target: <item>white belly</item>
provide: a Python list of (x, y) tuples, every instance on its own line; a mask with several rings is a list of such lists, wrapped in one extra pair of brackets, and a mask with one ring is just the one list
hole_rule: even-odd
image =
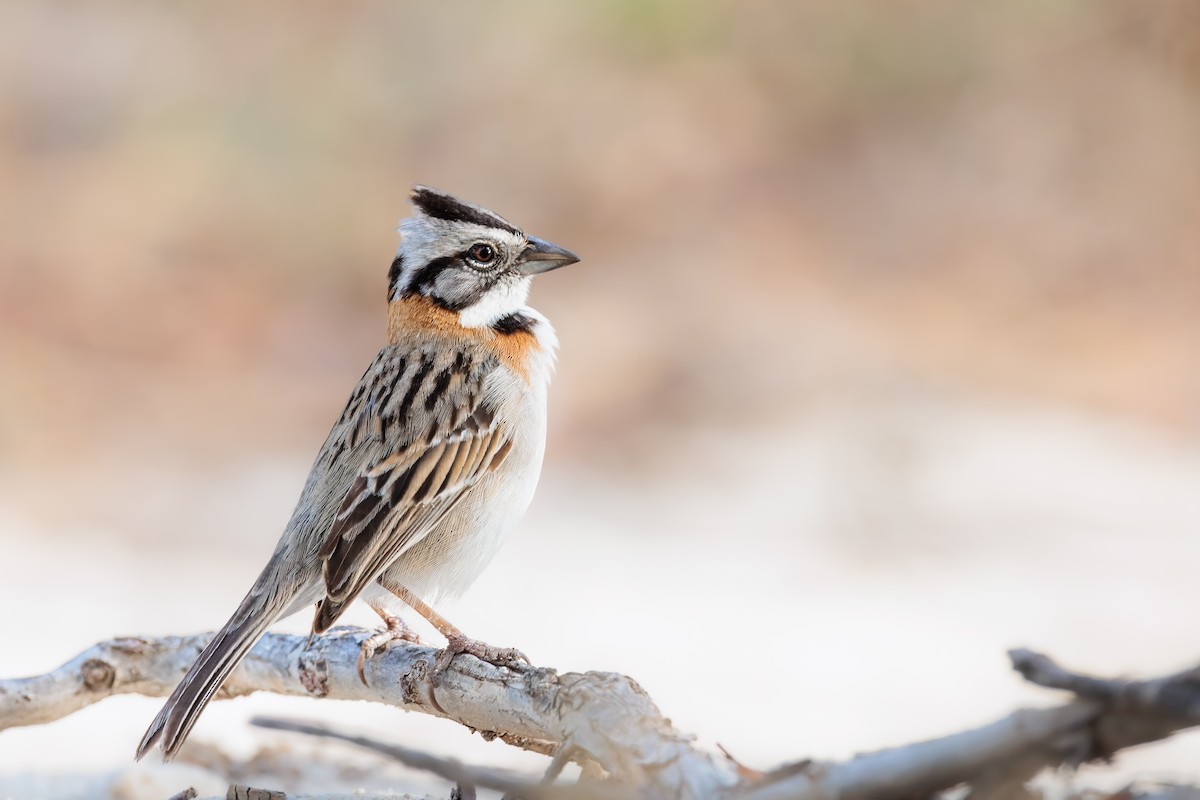
[(513, 447), (500, 467), (468, 490), (467, 494), (432, 532), (400, 556), (387, 571), (388, 577), (404, 586), (428, 604), (462, 595), (485, 569), (526, 510), (533, 496), (540, 474), (544, 452), (546, 393), (544, 386), (524, 394), (502, 414), (514, 430)]

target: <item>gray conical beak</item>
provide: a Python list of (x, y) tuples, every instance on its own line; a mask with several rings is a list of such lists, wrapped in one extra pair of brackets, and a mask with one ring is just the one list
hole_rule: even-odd
[(534, 275), (543, 273), (580, 261), (579, 257), (564, 248), (544, 240), (533, 237), (528, 237), (528, 246), (522, 254), (519, 262), (518, 269), (523, 275)]

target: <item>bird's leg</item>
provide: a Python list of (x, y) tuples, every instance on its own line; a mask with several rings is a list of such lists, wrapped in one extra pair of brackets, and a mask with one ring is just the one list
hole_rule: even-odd
[(516, 648), (498, 648), (466, 636), (456, 627), (402, 585), (381, 577), (378, 583), (395, 595), (433, 625), (447, 640), (447, 646), (439, 652), (432, 668), (431, 681), (434, 686), (439, 685), (441, 676), (458, 654), (465, 653), (497, 666), (510, 666), (521, 661), (529, 664), (529, 659)]
[(419, 636), (399, 617), (393, 614), (378, 600), (369, 600), (368, 605), (384, 620), (385, 628), (377, 632), (362, 642), (358, 662), (358, 673), (361, 681), (366, 685), (365, 670), (365, 662), (381, 650), (387, 648), (393, 641), (405, 641), (420, 644)]

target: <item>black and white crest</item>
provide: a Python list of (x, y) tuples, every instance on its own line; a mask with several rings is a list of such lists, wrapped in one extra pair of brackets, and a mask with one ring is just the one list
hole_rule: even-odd
[(495, 228), (519, 235), (520, 231), (508, 221), (491, 211), (460, 200), (448, 194), (426, 186), (416, 185), (413, 190), (411, 198), (414, 205), (426, 216), (454, 222), (468, 223)]

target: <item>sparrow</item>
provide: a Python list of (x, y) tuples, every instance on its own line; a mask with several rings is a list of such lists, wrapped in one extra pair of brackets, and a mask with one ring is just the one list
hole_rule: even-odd
[(231, 617), (203, 650), (146, 731), (136, 751), (139, 760), (157, 743), (166, 761), (174, 757), (214, 693), (273, 622), (315, 604), (313, 636), (327, 631), (355, 599), (362, 599), (383, 618), (386, 628), (363, 643), (359, 665), (394, 638), (412, 638), (397, 614), (397, 599), (424, 616), (448, 641), (433, 665), (439, 675), (460, 652), (499, 664), (525, 658), (516, 649), (492, 647), (467, 637), (426, 603), (461, 595), (484, 569), (530, 503), (541, 469), (546, 433), (547, 391), (558, 341), (548, 320), (526, 304), (532, 277), (580, 260), (566, 249), (527, 234), (496, 213), (419, 184), (410, 195), (416, 213), (400, 224), (401, 244), (388, 272), (387, 342), (359, 380), (315, 460), (294, 511), (265, 567)]

